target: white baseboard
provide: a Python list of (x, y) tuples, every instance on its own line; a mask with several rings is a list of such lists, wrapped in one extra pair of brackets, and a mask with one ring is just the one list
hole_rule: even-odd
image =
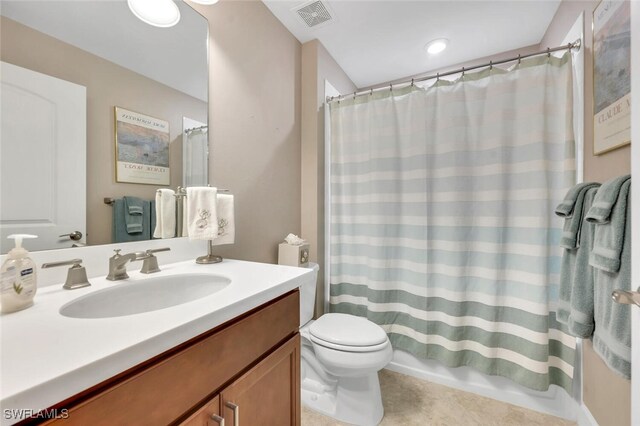
[(578, 410), (577, 422), (578, 426), (599, 426), (599, 425), (586, 405), (581, 404)]
[[(553, 386), (547, 391), (543, 392), (527, 389), (503, 377), (485, 375), (468, 367), (449, 368), (435, 361), (418, 359), (403, 351), (395, 350), (393, 359), (386, 369), (450, 387), (473, 393), (536, 411), (574, 421), (578, 420), (582, 413), (578, 404), (569, 394), (559, 387)], [(580, 426), (597, 426), (597, 423), (579, 423)], [(589, 412), (589, 418), (593, 418)]]

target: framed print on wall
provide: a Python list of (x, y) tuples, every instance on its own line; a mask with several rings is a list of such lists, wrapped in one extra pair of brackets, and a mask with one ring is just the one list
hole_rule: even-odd
[(115, 107), (116, 182), (161, 185), (170, 185), (169, 150), (170, 137), (169, 122), (119, 107)]
[(631, 119), (630, 109), (631, 101), (630, 97), (631, 88), (630, 9), (629, 1), (615, 0), (602, 0), (593, 12), (593, 77), (594, 125), (594, 140), (593, 153), (597, 155), (620, 147), (630, 143), (631, 137), (630, 131)]

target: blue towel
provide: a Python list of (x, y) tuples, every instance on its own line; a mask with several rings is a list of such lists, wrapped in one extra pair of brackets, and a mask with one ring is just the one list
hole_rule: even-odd
[(144, 201), (136, 197), (130, 197), (127, 196), (123, 197), (124, 203), (124, 211), (123, 211), (127, 234), (137, 234), (143, 232), (143, 217), (144, 209), (143, 207)]
[(128, 233), (125, 220), (125, 212), (126, 208), (124, 199), (116, 199), (113, 206), (112, 227), (112, 242), (114, 243), (136, 241), (149, 240), (151, 236), (150, 217), (150, 201), (142, 201), (143, 214), (138, 216), (142, 219), (142, 232), (133, 234)]

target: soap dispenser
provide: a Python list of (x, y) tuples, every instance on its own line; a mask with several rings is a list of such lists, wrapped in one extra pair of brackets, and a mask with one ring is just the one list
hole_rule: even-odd
[(3, 313), (15, 312), (29, 307), (33, 305), (33, 300), (37, 290), (36, 275), (36, 266), (33, 260), (28, 257), (29, 253), (26, 249), (22, 247), (22, 239), (37, 238), (37, 235), (23, 234), (15, 234), (6, 237), (15, 241), (15, 248), (10, 250), (5, 261), (0, 268), (0, 305)]

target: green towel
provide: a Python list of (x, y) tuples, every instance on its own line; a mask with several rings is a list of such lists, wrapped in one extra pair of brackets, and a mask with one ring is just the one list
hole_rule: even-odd
[[(627, 179), (619, 189), (619, 195), (610, 215), (610, 223), (596, 223), (593, 249), (590, 258), (590, 265), (599, 269), (613, 273), (617, 273), (621, 266), (621, 255), (623, 248), (625, 236), (630, 239), (630, 234), (626, 234), (625, 230), (627, 218), (627, 201), (630, 190), (631, 180)], [(589, 211), (592, 211), (599, 196), (595, 196), (594, 205)]]
[[(575, 252), (575, 261), (573, 271), (571, 278), (571, 295), (569, 305), (569, 314), (567, 324), (570, 333), (576, 337), (585, 338), (589, 338), (593, 334), (594, 328), (594, 273), (593, 269), (589, 264), (589, 258), (593, 243), (595, 227), (594, 223), (589, 223), (583, 215), (583, 221), (580, 239), (580, 247), (576, 250), (570, 252)], [(584, 198), (584, 210), (585, 215), (592, 204), (598, 190), (597, 186), (589, 189)]]
[[(579, 247), (580, 241), (580, 234), (584, 220), (584, 214), (587, 210), (584, 209), (584, 197), (588, 190), (599, 187), (600, 183), (587, 183), (574, 186), (567, 194), (562, 204), (560, 204), (556, 210), (556, 214), (562, 217), (566, 217), (563, 229), (563, 233), (560, 242), (560, 246), (566, 249), (574, 249)], [(558, 212), (561, 207), (566, 207), (570, 203), (566, 200), (572, 200), (572, 207), (569, 215), (564, 215)]]
[(584, 190), (596, 186), (600, 186), (600, 183), (590, 182), (585, 183), (577, 184), (568, 191), (563, 200), (556, 208), (555, 211), (556, 215), (562, 217), (569, 218), (573, 216), (574, 209), (580, 195), (584, 196)]
[(610, 180), (604, 183), (597, 195), (592, 206), (587, 215), (587, 221), (595, 223), (605, 223), (609, 222), (612, 209), (616, 202), (622, 186), (626, 181), (630, 179), (630, 175), (625, 175)]
[(148, 240), (151, 238), (150, 215), (150, 201), (145, 201), (143, 205), (143, 213), (141, 216), (143, 220), (143, 228), (142, 232), (133, 234), (128, 234), (125, 219), (125, 213), (126, 209), (124, 199), (116, 199), (113, 206), (112, 227), (112, 243)]
[(143, 232), (143, 213), (144, 211), (143, 207), (144, 201), (136, 197), (123, 196), (124, 204), (124, 218), (126, 226), (126, 230), (128, 234), (137, 234)]
[[(629, 191), (625, 211), (614, 208), (611, 214), (611, 223), (620, 220), (626, 223), (620, 260), (620, 269), (614, 273), (594, 267), (594, 316), (596, 325), (593, 340), (594, 349), (613, 371), (628, 379), (631, 375), (631, 305), (626, 305), (613, 302), (610, 295), (614, 289), (632, 290), (631, 283), (631, 197)], [(597, 224), (594, 245), (598, 243), (597, 238)], [(624, 214), (625, 218), (615, 217), (620, 213)]]

